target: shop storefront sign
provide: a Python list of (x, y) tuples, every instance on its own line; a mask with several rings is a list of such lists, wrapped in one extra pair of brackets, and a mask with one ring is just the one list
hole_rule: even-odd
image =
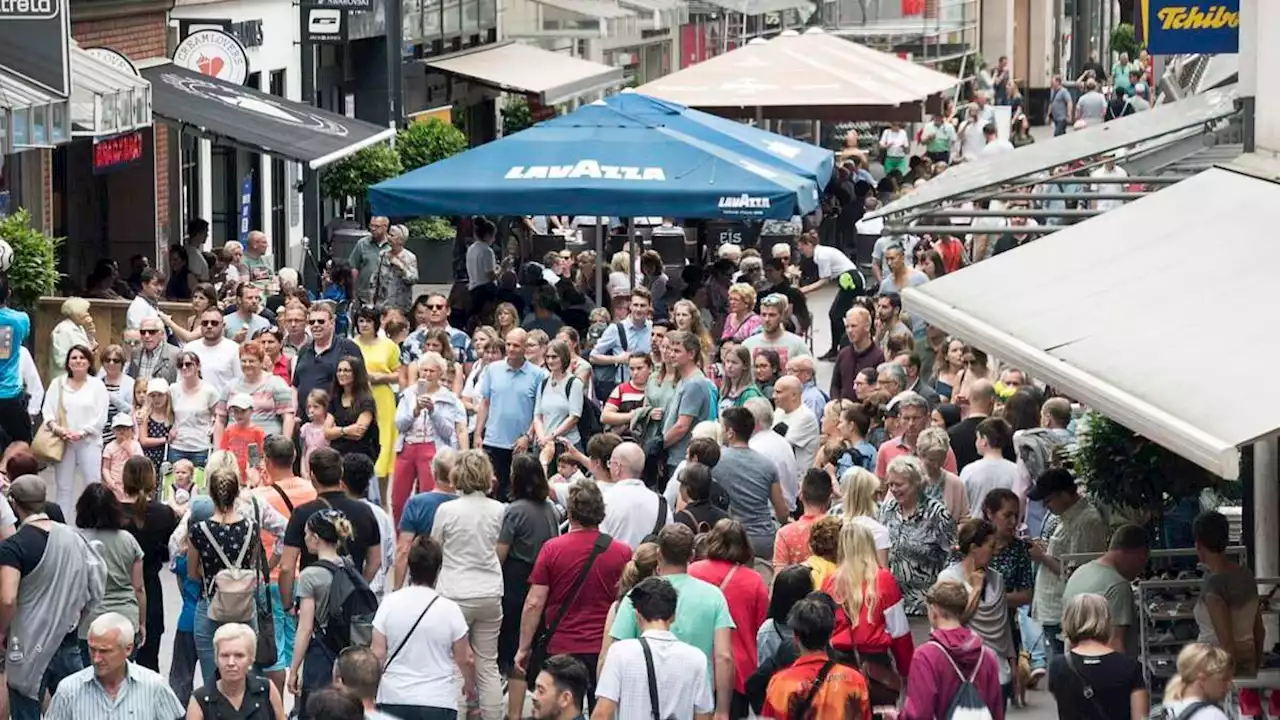
[(243, 245), (247, 244), (251, 221), (251, 211), (253, 195), (253, 174), (249, 171), (242, 180), (240, 187), (238, 222), (238, 228), (239, 242)]
[(83, 49), (91, 56), (107, 65), (128, 75), (135, 76), (140, 76), (136, 67), (130, 59), (122, 53), (111, 48), (103, 47), (91, 47)]
[(71, 91), (70, 72), (70, 32), (67, 0), (0, 0), (0, 64), (11, 74), (40, 86), (60, 96), (68, 97)]
[(1148, 50), (1152, 55), (1237, 53), (1239, 49), (1240, 0), (1142, 0), (1142, 13)]
[(101, 174), (120, 169), (142, 158), (144, 153), (143, 134), (140, 130), (130, 133), (94, 140), (93, 149), (93, 174)]
[(304, 18), (303, 29), (303, 41), (319, 44), (338, 44), (345, 43), (347, 39), (347, 31), (346, 12), (342, 9), (309, 7), (301, 10)]
[(325, 8), (356, 11), (367, 11), (372, 9), (373, 5), (372, 0), (301, 0), (301, 8)]
[(179, 44), (172, 58), (174, 64), (226, 82), (241, 85), (247, 80), (249, 73), (249, 62), (246, 50), (239, 40), (227, 33), (220, 30), (206, 29), (192, 33)]

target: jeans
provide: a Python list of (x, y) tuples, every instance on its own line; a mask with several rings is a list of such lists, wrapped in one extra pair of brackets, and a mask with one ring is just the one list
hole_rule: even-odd
[[(468, 627), (470, 643), (474, 651), (477, 692), (484, 720), (500, 720), (504, 714), (503, 690), (497, 661), (499, 638), (502, 620), (502, 597), (486, 597), (482, 598), (460, 599), (455, 601), (461, 610)], [(465, 702), (459, 709), (462, 714), (466, 712)]]
[(455, 709), (420, 706), (384, 704), (379, 704), (376, 709), (399, 720), (456, 720), (459, 712)]
[(1043, 644), (1046, 650), (1046, 661), (1051, 661), (1053, 657), (1065, 655), (1065, 648), (1063, 640), (1061, 638), (1061, 624), (1042, 624), (1043, 632)]
[(307, 702), (311, 694), (328, 686), (332, 683), (333, 675), (333, 667), (336, 657), (319, 635), (313, 633), (304, 658), (301, 673), (301, 693), (298, 700), (299, 716), (303, 720), (313, 720), (306, 710)]
[(1066, 134), (1067, 126), (1067, 121), (1065, 118), (1061, 120), (1053, 120), (1054, 133), (1054, 137)]
[(171, 463), (175, 463), (179, 460), (188, 460), (198, 468), (203, 468), (207, 463), (210, 450), (196, 451), (184, 451), (175, 449), (171, 447), (168, 450), (167, 460)]
[[(224, 624), (210, 619), (208, 614), (209, 602), (207, 598), (200, 598), (196, 610), (194, 629), (194, 636), (197, 656), (199, 660), (201, 677), (205, 686), (209, 686), (215, 681), (216, 665), (216, 659), (213, 642), (214, 633)], [(248, 625), (257, 633), (257, 621), (256, 616), (243, 624)]]
[(286, 610), (280, 596), (278, 584), (273, 582), (269, 586), (277, 654), (276, 663), (266, 669), (267, 672), (286, 671), (291, 665), (296, 634), (296, 618)]
[(194, 690), (194, 676), (198, 659), (193, 631), (179, 631), (175, 633), (173, 644), (172, 661), (169, 673), (169, 683), (181, 705), (186, 706)]
[(45, 689), (54, 690), (62, 680), (84, 668), (78, 647), (73, 634), (70, 640), (65, 640), (52, 657), (43, 677), (43, 682), (36, 699), (29, 698), (14, 690), (9, 690), (10, 702), (10, 720), (41, 720), (41, 704)]
[(1029, 616), (1028, 606), (1018, 608), (1018, 620), (1021, 632), (1023, 648), (1029, 653), (1031, 669), (1047, 669), (1048, 662), (1046, 655), (1045, 632), (1040, 623)]

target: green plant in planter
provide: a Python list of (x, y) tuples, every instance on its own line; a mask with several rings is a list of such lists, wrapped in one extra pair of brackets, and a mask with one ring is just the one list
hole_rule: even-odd
[(55, 294), (59, 282), (63, 276), (58, 270), (58, 255), (65, 238), (49, 236), (32, 227), (30, 212), (24, 208), (11, 215), (0, 217), (0, 238), (7, 241), (15, 253), (10, 267), (5, 274), (9, 279), (12, 291), (11, 305), (16, 308), (30, 310), (35, 308), (37, 300), (41, 297)]
[(1115, 53), (1126, 53), (1131, 60), (1136, 59), (1142, 46), (1137, 40), (1134, 25), (1127, 23), (1121, 23), (1113, 28), (1110, 38), (1110, 50)]
[(451, 240), (455, 239), (457, 232), (453, 224), (444, 218), (436, 216), (432, 216), (427, 218), (412, 220), (406, 223), (411, 238), (421, 238), (431, 240)]
[(522, 96), (509, 96), (501, 112), (503, 135), (507, 136), (528, 128), (535, 124), (526, 98)]
[(443, 122), (437, 118), (432, 118), (426, 122), (411, 123), (397, 134), (396, 148), (404, 171), (410, 171), (452, 156), (467, 149), (467, 139), (463, 132), (453, 125)]
[(1135, 520), (1146, 523), (1158, 522), (1165, 512), (1184, 499), (1198, 496), (1206, 488), (1217, 488), (1226, 483), (1223, 479), (1204, 468), (1096, 412), (1088, 412), (1083, 421), (1084, 425), (1074, 457), (1075, 472), (1083, 481), (1091, 497), (1131, 515)]
[(358, 207), (363, 208), (367, 198), (367, 191), (371, 186), (402, 174), (403, 168), (399, 153), (387, 144), (379, 143), (362, 149), (348, 157), (325, 168), (321, 175), (321, 188), (327, 198), (343, 203), (349, 198), (354, 198)]

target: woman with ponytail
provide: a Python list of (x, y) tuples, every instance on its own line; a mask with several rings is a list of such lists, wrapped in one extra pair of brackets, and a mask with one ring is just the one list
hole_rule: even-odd
[(169, 559), (168, 540), (177, 526), (178, 518), (172, 508), (156, 499), (156, 479), (154, 463), (146, 456), (135, 456), (126, 461), (123, 472), (125, 529), (135, 538), (143, 552), (142, 577), (148, 602), (146, 615), (142, 622), (149, 642), (137, 650), (137, 663), (159, 672), (159, 650), (165, 626), (164, 617), (163, 587), (160, 578), (161, 570)]
[(355, 534), (350, 520), (341, 512), (333, 509), (323, 509), (310, 516), (305, 524), (304, 539), (306, 549), (317, 557), (317, 562), (303, 569), (299, 575), (295, 591), (299, 599), (297, 627), (288, 682), (290, 692), (299, 696), (299, 706), (305, 708), (308, 694), (321, 689), (331, 683), (335, 656), (317, 633), (320, 619), (326, 616), (330, 588), (335, 574), (326, 566), (337, 567), (347, 563), (345, 545)]
[(1168, 714), (1178, 720), (1228, 720), (1222, 706), (1231, 692), (1234, 667), (1231, 655), (1223, 648), (1203, 643), (1194, 643), (1183, 648), (1177, 659), (1177, 675), (1169, 681), (1165, 689), (1164, 706)]

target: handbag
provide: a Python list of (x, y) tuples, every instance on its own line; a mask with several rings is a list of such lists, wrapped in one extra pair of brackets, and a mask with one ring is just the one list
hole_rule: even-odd
[(224, 566), (213, 578), (214, 593), (208, 604), (208, 617), (216, 622), (248, 622), (256, 616), (258, 574), (255, 569), (242, 567), (254, 538), (256, 526), (250, 522), (244, 543), (234, 565), (227, 557), (210, 530), (207, 520), (198, 524)]
[[(259, 541), (256, 555), (261, 581), (255, 589), (257, 624), (257, 649), (254, 662), (264, 668), (276, 665), (279, 660), (279, 652), (275, 635), (274, 610), (269, 590), (265, 593), (260, 590), (269, 585), (269, 565), (263, 544)], [(262, 511), (255, 497), (253, 501), (258, 528), (262, 526)]]
[[(53, 464), (60, 463), (64, 457), (66, 446), (66, 440), (56, 435), (51, 428), (53, 421), (46, 419), (37, 430), (31, 444), (32, 455), (43, 462)], [(65, 387), (65, 379), (59, 379), (57, 388), (58, 394), (58, 410), (56, 419), (59, 424), (65, 423), (65, 407), (63, 394)]]
[(532, 675), (534, 682), (547, 656), (547, 650), (551, 639), (576, 599), (596, 559), (612, 543), (612, 537), (602, 532), (598, 536), (587, 559), (550, 624), (536, 634), (531, 646), (530, 659), (527, 665), (527, 675)]

